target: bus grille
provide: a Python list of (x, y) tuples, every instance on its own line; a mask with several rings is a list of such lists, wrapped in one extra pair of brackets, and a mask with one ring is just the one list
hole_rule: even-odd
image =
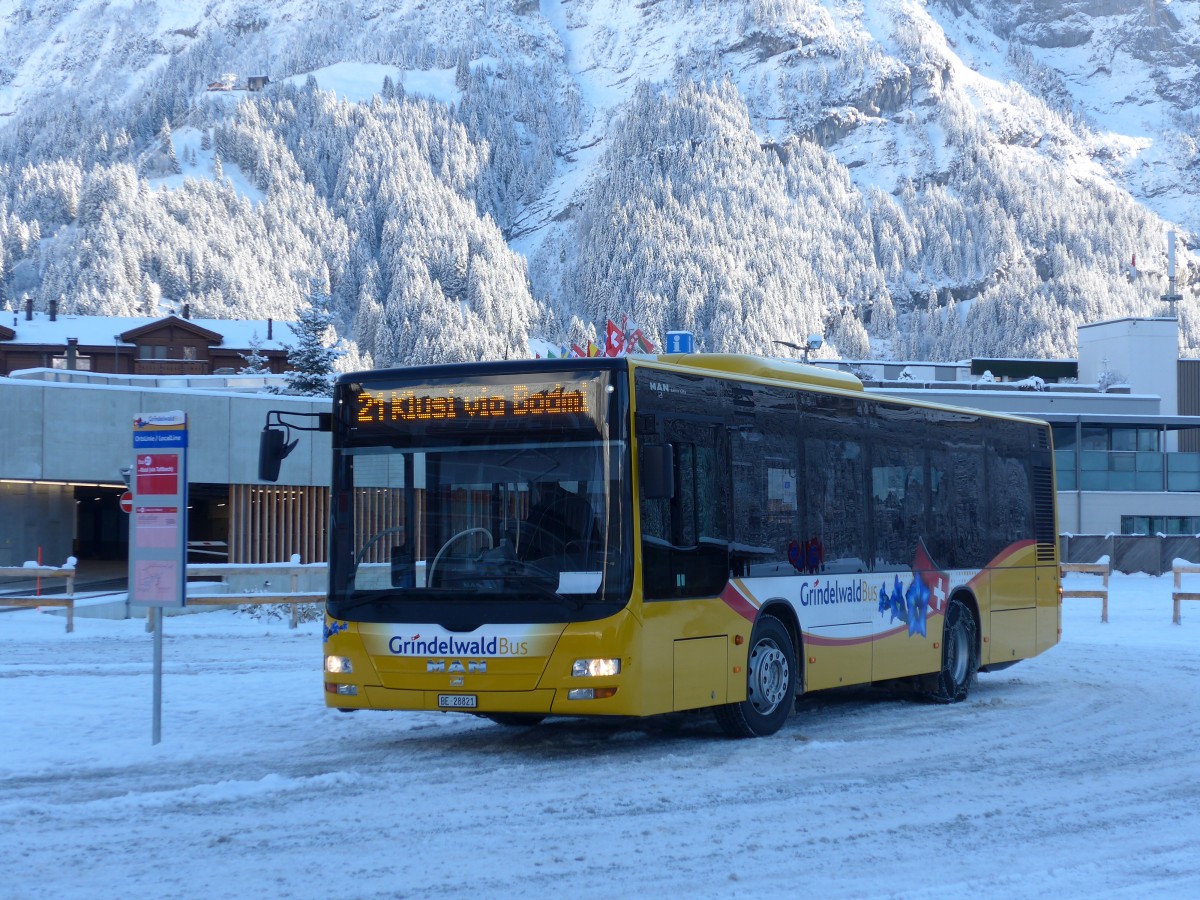
[(1055, 546), (1057, 538), (1055, 531), (1055, 515), (1053, 475), (1051, 468), (1043, 466), (1032, 466), (1032, 473), (1034, 500), (1034, 533), (1036, 545), (1036, 561), (1041, 562), (1053, 562), (1055, 558)]

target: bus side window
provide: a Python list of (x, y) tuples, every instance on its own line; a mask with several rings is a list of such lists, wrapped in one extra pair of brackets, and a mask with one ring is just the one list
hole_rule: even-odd
[(867, 572), (869, 559), (867, 521), (869, 506), (865, 488), (864, 456), (862, 443), (857, 440), (829, 440), (815, 437), (806, 439), (804, 448), (805, 534), (819, 543), (825, 571), (832, 573)]
[(875, 568), (880, 571), (908, 570), (917, 551), (917, 544), (927, 534), (925, 467), (925, 453), (920, 447), (888, 446), (881, 441), (874, 444), (871, 470), (872, 521), (874, 528)]
[(734, 543), (732, 557), (734, 575), (741, 577), (756, 575), (797, 575), (804, 567), (803, 562), (794, 556), (798, 546), (810, 536), (801, 533), (798, 517), (799, 507), (799, 480), (798, 447), (795, 435), (761, 431), (757, 428), (739, 427), (732, 430), (731, 441), (734, 516), (733, 521)]

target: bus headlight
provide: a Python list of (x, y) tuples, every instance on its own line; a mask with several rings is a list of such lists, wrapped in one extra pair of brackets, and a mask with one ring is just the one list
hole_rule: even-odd
[(621, 668), (621, 660), (613, 658), (599, 658), (595, 659), (583, 659), (575, 660), (572, 667), (572, 677), (597, 677), (614, 676), (620, 674)]
[(342, 674), (353, 672), (352, 664), (350, 659), (346, 657), (336, 656), (325, 656), (325, 671), (329, 673)]

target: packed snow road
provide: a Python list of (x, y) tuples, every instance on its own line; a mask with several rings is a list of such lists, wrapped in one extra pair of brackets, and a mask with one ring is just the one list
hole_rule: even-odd
[(553, 719), (534, 729), (509, 729), (462, 714), (338, 713), (322, 706), (319, 629), (265, 624), (228, 611), (169, 619), (166, 626), (163, 742), (151, 747), (151, 639), (139, 623), (78, 618), (74, 635), (64, 634), (60, 618), (29, 611), (0, 616), (0, 829), (0, 897), (192, 897), (625, 896), (656, 895), (721, 897), (806, 892), (825, 897), (1200, 896), (1200, 680), (1200, 610), (1186, 610), (1183, 626), (1171, 626), (1170, 578), (1114, 575), (1109, 625), (1100, 625), (1098, 601), (1067, 601), (1063, 643), (1042, 657), (981, 679), (967, 702), (943, 708), (864, 689), (803, 699), (797, 713), (775, 737), (744, 741), (725, 739), (707, 714), (610, 723)]

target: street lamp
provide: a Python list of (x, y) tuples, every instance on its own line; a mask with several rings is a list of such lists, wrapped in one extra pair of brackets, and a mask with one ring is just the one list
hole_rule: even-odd
[(809, 334), (806, 344), (801, 345), (786, 341), (778, 340), (774, 340), (773, 343), (779, 344), (796, 350), (800, 350), (803, 354), (803, 362), (808, 364), (810, 351), (819, 350), (823, 343), (823, 339), (821, 335), (817, 334)]

